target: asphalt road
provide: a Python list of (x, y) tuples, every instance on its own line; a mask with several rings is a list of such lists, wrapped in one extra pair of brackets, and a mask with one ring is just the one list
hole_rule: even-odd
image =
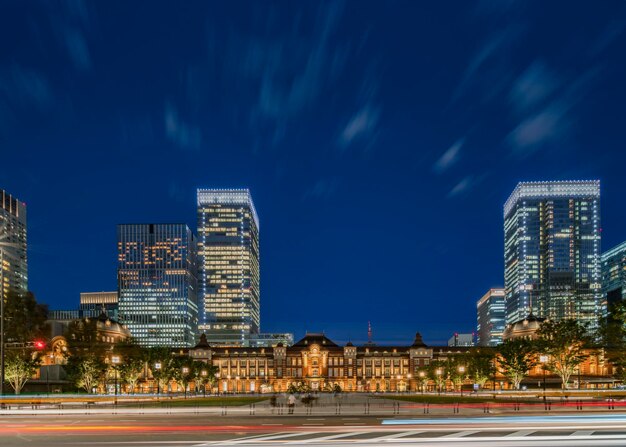
[(124, 447), (153, 445), (164, 446), (209, 446), (216, 445), (269, 446), (312, 445), (335, 446), (342, 445), (369, 446), (385, 444), (411, 446), (457, 446), (470, 444), (476, 446), (626, 446), (626, 414), (565, 415), (435, 418), (425, 417), (406, 419), (372, 416), (345, 417), (339, 416), (312, 417), (300, 416), (233, 416), (219, 417), (207, 415), (175, 414), (167, 415), (74, 415), (0, 416), (0, 443), (1, 447), (24, 446), (75, 446), (79, 445)]

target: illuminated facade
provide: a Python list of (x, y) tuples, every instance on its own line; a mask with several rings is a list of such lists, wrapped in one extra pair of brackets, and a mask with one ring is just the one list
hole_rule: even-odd
[(477, 303), (477, 346), (496, 346), (502, 343), (502, 337), (505, 327), (505, 290), (502, 288), (491, 288)]
[(624, 242), (602, 254), (602, 273), (603, 295), (603, 310), (610, 310), (611, 306), (626, 299), (626, 242)]
[(523, 320), (530, 315), (556, 320), (573, 319), (594, 325), (601, 311), (600, 206), (600, 181), (559, 181), (555, 182), (520, 182), (504, 205), (504, 237), (506, 323), (510, 324)]
[(112, 319), (117, 320), (118, 318), (118, 309), (119, 305), (118, 300), (118, 294), (117, 290), (112, 292), (86, 292), (80, 293), (80, 305), (79, 309), (82, 311), (93, 312), (103, 312)]
[(0, 189), (0, 256), (1, 272), (0, 283), (2, 295), (4, 299), (10, 291), (24, 293), (28, 291), (27, 252), (26, 205), (5, 191)]
[(142, 346), (159, 346), (186, 347), (194, 345), (197, 328), (197, 250), (195, 238), (186, 224), (128, 224), (118, 226), (118, 275), (119, 317), (121, 322), (127, 326), (134, 339)]
[(200, 304), (200, 320), (199, 331), (204, 332), (210, 344), (237, 345), (245, 345), (250, 335), (259, 333), (260, 325), (260, 276), (259, 253), (259, 222), (249, 189), (225, 190), (199, 189), (197, 194), (198, 216), (198, 237), (199, 275), (201, 295)]

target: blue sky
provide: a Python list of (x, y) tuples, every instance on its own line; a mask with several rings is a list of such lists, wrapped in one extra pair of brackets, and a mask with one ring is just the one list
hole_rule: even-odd
[(420, 330), (428, 343), (443, 343), (453, 333), (474, 330), (476, 301), (490, 287), (503, 284), (502, 205), (519, 180), (601, 179), (603, 247), (608, 248), (626, 239), (623, 175), (626, 110), (626, 5), (622, 2), (532, 2), (528, 1), (442, 2), (159, 1), (29, 2), (2, 0), (0, 10), (0, 186), (27, 203), (29, 222), (29, 283), (38, 298), (54, 308), (75, 308), (80, 292), (115, 289), (115, 224), (130, 222), (185, 222), (196, 228), (195, 191), (198, 187), (250, 187), (261, 220), (262, 324), (263, 331), (323, 331), (338, 341), (365, 341), (370, 320), (378, 342), (407, 342)]

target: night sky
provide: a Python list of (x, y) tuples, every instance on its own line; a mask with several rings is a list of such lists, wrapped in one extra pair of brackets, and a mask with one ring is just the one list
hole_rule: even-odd
[(116, 289), (116, 223), (186, 222), (196, 231), (196, 188), (250, 187), (260, 218), (262, 331), (324, 331), (335, 341), (366, 341), (368, 320), (379, 343), (409, 343), (418, 330), (429, 344), (443, 343), (454, 333), (475, 330), (475, 303), (490, 287), (503, 285), (503, 204), (519, 180), (601, 179), (603, 250), (626, 239), (624, 195), (626, 100), (626, 2), (436, 1), (376, 2), (258, 1), (114, 1), (76, 2), (1, 0), (0, 9), (0, 186), (28, 204), (29, 285), (38, 298), (54, 309), (78, 308), (79, 292)]

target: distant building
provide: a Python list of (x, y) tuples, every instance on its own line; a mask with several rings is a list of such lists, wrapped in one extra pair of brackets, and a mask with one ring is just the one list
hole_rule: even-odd
[(624, 242), (602, 254), (602, 265), (603, 303), (602, 308), (610, 312), (611, 306), (626, 299), (626, 242)]
[(106, 313), (111, 319), (118, 320), (118, 314), (119, 305), (118, 300), (118, 294), (117, 290), (112, 292), (86, 292), (80, 293), (80, 305), (79, 309), (85, 311), (97, 311)]
[(461, 334), (456, 332), (448, 341), (448, 347), (471, 347), (475, 345), (474, 340), (474, 334), (468, 333)]
[(245, 345), (250, 335), (260, 333), (260, 271), (259, 248), (259, 220), (249, 190), (245, 189), (198, 189), (197, 194), (199, 246), (199, 275), (201, 295), (199, 331), (205, 333), (208, 341), (211, 345)]
[(505, 301), (504, 303), (505, 291), (503, 288), (491, 288), (477, 303), (477, 346), (496, 346), (502, 343), (502, 337), (505, 327)]
[(294, 337), (292, 333), (262, 333), (258, 334), (253, 334), (249, 335), (247, 341), (246, 345), (250, 347), (272, 347), (276, 346), (280, 343), (285, 346), (290, 346), (294, 344)]
[(120, 322), (127, 326), (132, 336), (140, 345), (149, 347), (156, 346), (185, 347), (194, 346), (197, 332), (197, 248), (195, 238), (186, 224), (126, 224), (118, 226), (118, 276), (119, 314)]
[(26, 205), (5, 191), (0, 189), (0, 255), (1, 267), (0, 290), (2, 297), (6, 299), (8, 292), (13, 291), (19, 293), (24, 293), (28, 291), (27, 247), (27, 232)]
[(527, 319), (531, 316), (553, 320), (572, 319), (593, 326), (601, 312), (600, 207), (600, 181), (588, 181), (520, 182), (504, 205), (504, 234), (506, 323), (511, 324)]

